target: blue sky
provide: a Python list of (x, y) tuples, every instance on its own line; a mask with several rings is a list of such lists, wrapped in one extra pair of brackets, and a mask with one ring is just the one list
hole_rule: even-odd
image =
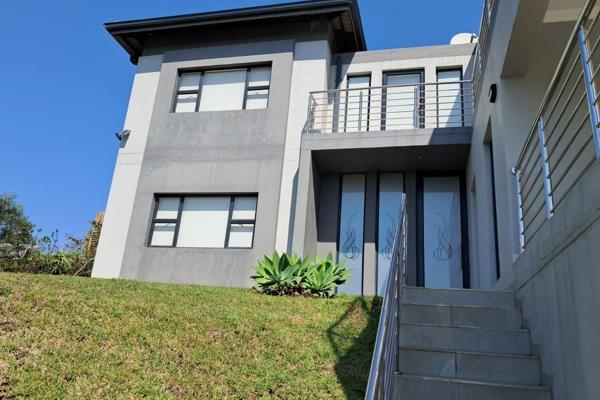
[[(2, 51), (0, 66), (0, 192), (14, 192), (34, 224), (47, 232), (58, 229), (61, 235), (70, 234), (82, 237), (97, 211), (105, 208), (118, 145), (113, 133), (122, 129), (134, 70), (126, 54), (103, 29), (104, 22), (288, 2), (271, 0), (231, 0), (209, 1), (159, 0), (108, 0), (96, 1), (74, 0), (1, 0), (0, 47)], [(455, 32), (478, 32), (482, 0), (359, 0), (368, 49), (372, 50), (388, 48), (446, 44)]]

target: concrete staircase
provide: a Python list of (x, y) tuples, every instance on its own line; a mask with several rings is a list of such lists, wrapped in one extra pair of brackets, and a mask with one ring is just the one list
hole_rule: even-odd
[(394, 379), (394, 399), (413, 400), (552, 400), (552, 395), (548, 388), (541, 386), (541, 369), (539, 359), (531, 355), (530, 333), (523, 329), (521, 311), (516, 305), (514, 294), (510, 292), (413, 288), (406, 288), (402, 307), (400, 337), (400, 373)]

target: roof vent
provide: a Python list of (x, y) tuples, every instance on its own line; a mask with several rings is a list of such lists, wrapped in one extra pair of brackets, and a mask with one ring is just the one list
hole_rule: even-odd
[(452, 45), (461, 44), (476, 43), (478, 38), (476, 34), (472, 33), (458, 33), (453, 36), (450, 41), (451, 46)]

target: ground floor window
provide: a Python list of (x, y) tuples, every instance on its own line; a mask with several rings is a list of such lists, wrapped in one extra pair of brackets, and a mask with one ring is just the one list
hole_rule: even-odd
[(257, 195), (191, 195), (187, 196), (173, 195), (155, 196), (155, 205), (148, 245), (154, 247), (226, 248), (253, 248), (253, 243), (256, 219)]

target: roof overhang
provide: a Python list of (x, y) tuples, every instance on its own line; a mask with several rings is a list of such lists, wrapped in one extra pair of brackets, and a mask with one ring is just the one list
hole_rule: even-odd
[(136, 64), (143, 51), (145, 41), (148, 36), (160, 33), (172, 33), (179, 30), (202, 29), (223, 25), (238, 25), (244, 23), (276, 21), (280, 22), (288, 20), (327, 18), (331, 20), (335, 39), (338, 43), (341, 52), (364, 51), (366, 46), (357, 0), (311, 0), (307, 1), (245, 8), (222, 11), (190, 14), (174, 16), (106, 23), (105, 28), (129, 54), (132, 62)]

